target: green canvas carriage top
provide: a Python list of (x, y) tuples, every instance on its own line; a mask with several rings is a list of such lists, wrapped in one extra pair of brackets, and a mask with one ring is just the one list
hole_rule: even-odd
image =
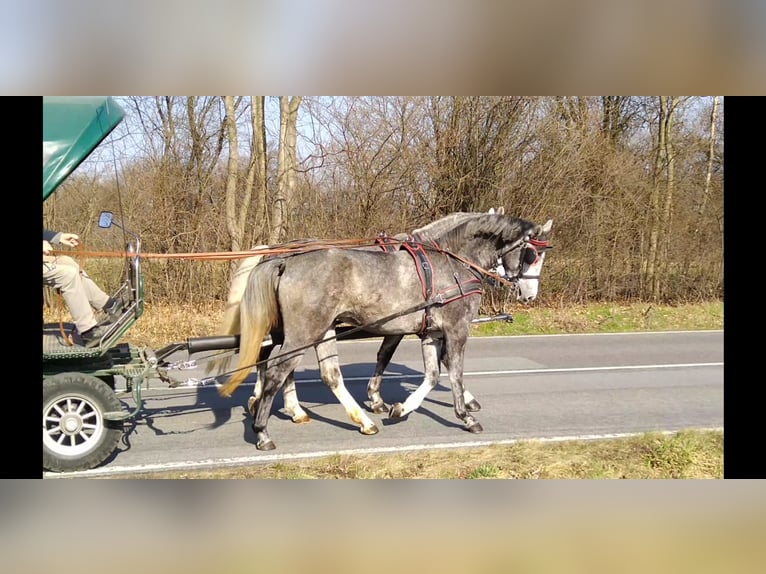
[(47, 199), (57, 188), (112, 131), (124, 118), (124, 111), (111, 96), (66, 97), (52, 96), (43, 96), (43, 202)]

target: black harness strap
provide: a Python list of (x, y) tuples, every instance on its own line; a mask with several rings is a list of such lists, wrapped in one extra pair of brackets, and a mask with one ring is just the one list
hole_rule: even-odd
[(436, 294), (436, 298), (441, 298), (440, 304), (445, 304), (476, 294), (482, 295), (483, 291), (481, 279), (474, 277), (470, 279), (462, 281), (458, 278), (457, 273), (453, 274), (456, 284), (452, 285), (440, 290)]
[[(429, 257), (423, 246), (424, 238), (416, 235), (411, 241), (406, 241), (402, 243), (402, 248), (408, 251), (416, 261), (416, 269), (421, 282), (424, 298), (428, 301), (433, 291), (433, 275), (431, 262)], [(429, 242), (439, 250), (439, 246), (433, 241), (424, 239)]]
[[(403, 242), (401, 248), (408, 251), (415, 261), (416, 265), (416, 270), (421, 283), (423, 295), (426, 302), (430, 301), (433, 290), (433, 268), (429, 257), (423, 246), (424, 241), (430, 243), (437, 249), (439, 249), (438, 245), (435, 241), (416, 235), (410, 240)], [(424, 313), (422, 327), (420, 332), (425, 333), (431, 326), (430, 306), (426, 306)]]

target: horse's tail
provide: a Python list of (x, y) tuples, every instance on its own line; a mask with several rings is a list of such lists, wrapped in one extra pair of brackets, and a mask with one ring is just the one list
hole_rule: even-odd
[(240, 326), (240, 304), (247, 285), (249, 275), (252, 270), (262, 259), (262, 255), (258, 255), (241, 260), (239, 265), (233, 276), (228, 297), (221, 328), (222, 334), (229, 335), (238, 334)]
[(243, 296), (239, 306), (240, 324), (241, 329), (239, 362), (236, 371), (219, 390), (220, 395), (229, 397), (248, 375), (252, 366), (256, 364), (259, 358), (263, 340), (279, 322), (279, 311), (277, 299), (277, 291), (280, 273), (281, 260), (276, 259), (264, 262), (251, 270)]
[[(232, 278), (226, 306), (219, 331), (219, 335), (235, 335), (240, 333), (240, 303), (246, 288), (249, 275), (252, 270), (263, 258), (261, 254), (241, 260)], [(220, 351), (213, 354), (211, 358), (207, 360), (205, 367), (205, 374), (211, 374), (223, 371), (230, 358), (228, 351)], [(257, 246), (256, 248), (267, 246)]]

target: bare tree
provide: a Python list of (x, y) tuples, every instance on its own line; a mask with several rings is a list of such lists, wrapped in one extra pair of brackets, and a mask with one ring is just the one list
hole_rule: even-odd
[(627, 96), (601, 96), (602, 114), (602, 121), (601, 130), (604, 137), (613, 145), (617, 145), (623, 143), (626, 135), (628, 134), (638, 110), (634, 97)]
[[(248, 182), (255, 186), (255, 191), (260, 209), (259, 220), (264, 228), (268, 228), (268, 220), (269, 214), (267, 196), (267, 170), (268, 164), (265, 121), (265, 96), (251, 96), (251, 114), (252, 136), (253, 140), (251, 169), (248, 175)], [(242, 216), (240, 223), (244, 226), (246, 218)], [(260, 241), (264, 235), (262, 231), (258, 233)]]
[(280, 108), (280, 131), (277, 176), (277, 186), (271, 211), (271, 222), (268, 240), (269, 244), (276, 244), (284, 241), (287, 236), (288, 217), (293, 195), (297, 165), (296, 149), (297, 145), (297, 118), (302, 96), (279, 96)]
[(432, 186), (430, 216), (435, 217), (447, 212), (481, 210), (486, 203), (491, 205), (503, 186), (515, 141), (514, 133), (527, 106), (527, 98), (507, 97), (448, 96), (430, 98), (430, 120), (432, 124), (434, 143), (435, 170), (431, 175)]
[(719, 100), (719, 96), (714, 96), (713, 99), (710, 117), (708, 161), (705, 177), (705, 182), (701, 204), (699, 210), (700, 215), (704, 216), (709, 199), (712, 179), (716, 133), (716, 128)]
[(662, 293), (661, 271), (664, 267), (664, 245), (668, 240), (670, 223), (672, 216), (672, 203), (675, 180), (675, 159), (672, 140), (672, 128), (676, 101), (673, 96), (659, 96), (659, 109), (657, 117), (657, 143), (656, 147), (652, 190), (650, 200), (650, 222), (649, 241), (646, 266), (646, 283), (651, 299), (658, 300)]
[[(114, 132), (123, 149), (116, 182), (98, 161), (79, 169), (64, 185), (66, 190), (43, 205), (47, 225), (78, 230), (88, 242), (106, 240), (93, 223), (99, 209), (122, 210), (129, 228), (141, 233), (145, 253), (167, 253), (171, 258), (146, 260), (146, 294), (149, 302), (217, 301), (226, 295), (230, 267), (219, 262), (174, 260), (174, 253), (235, 250), (302, 237), (361, 237), (380, 231), (405, 232), (453, 210), (484, 210), (501, 204), (512, 214), (531, 219), (555, 218), (555, 253), (546, 264), (543, 304), (551, 298), (563, 301), (707, 298), (722, 293), (723, 181), (723, 99), (710, 97), (705, 108), (679, 96), (579, 96), (516, 98), (496, 96), (368, 96), (364, 97), (238, 96), (132, 96), (119, 99), (126, 108), (126, 120)], [(110, 270), (97, 261), (88, 263), (88, 271), (107, 273), (105, 283), (111, 283)], [(507, 303), (500, 298), (487, 303), (497, 311)]]
[(227, 228), (229, 232), (232, 251), (238, 251), (242, 249), (242, 241), (243, 229), (239, 223), (238, 210), (246, 213), (249, 196), (242, 203), (238, 201), (240, 169), (239, 164), (239, 142), (236, 118), (236, 102), (234, 96), (223, 96), (226, 113), (225, 122), (229, 145), (229, 155), (227, 169), (225, 204), (225, 216)]

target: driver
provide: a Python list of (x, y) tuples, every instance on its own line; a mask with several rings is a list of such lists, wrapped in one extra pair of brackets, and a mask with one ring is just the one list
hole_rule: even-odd
[[(122, 311), (119, 300), (108, 296), (71, 257), (63, 255), (52, 255), (52, 244), (59, 244), (74, 248), (80, 244), (79, 235), (71, 233), (54, 232), (43, 229), (43, 284), (59, 289), (68, 307), (73, 320), (85, 346), (89, 348), (97, 345), (111, 323), (119, 317)], [(96, 318), (94, 310), (103, 310), (108, 318), (100, 324)]]

